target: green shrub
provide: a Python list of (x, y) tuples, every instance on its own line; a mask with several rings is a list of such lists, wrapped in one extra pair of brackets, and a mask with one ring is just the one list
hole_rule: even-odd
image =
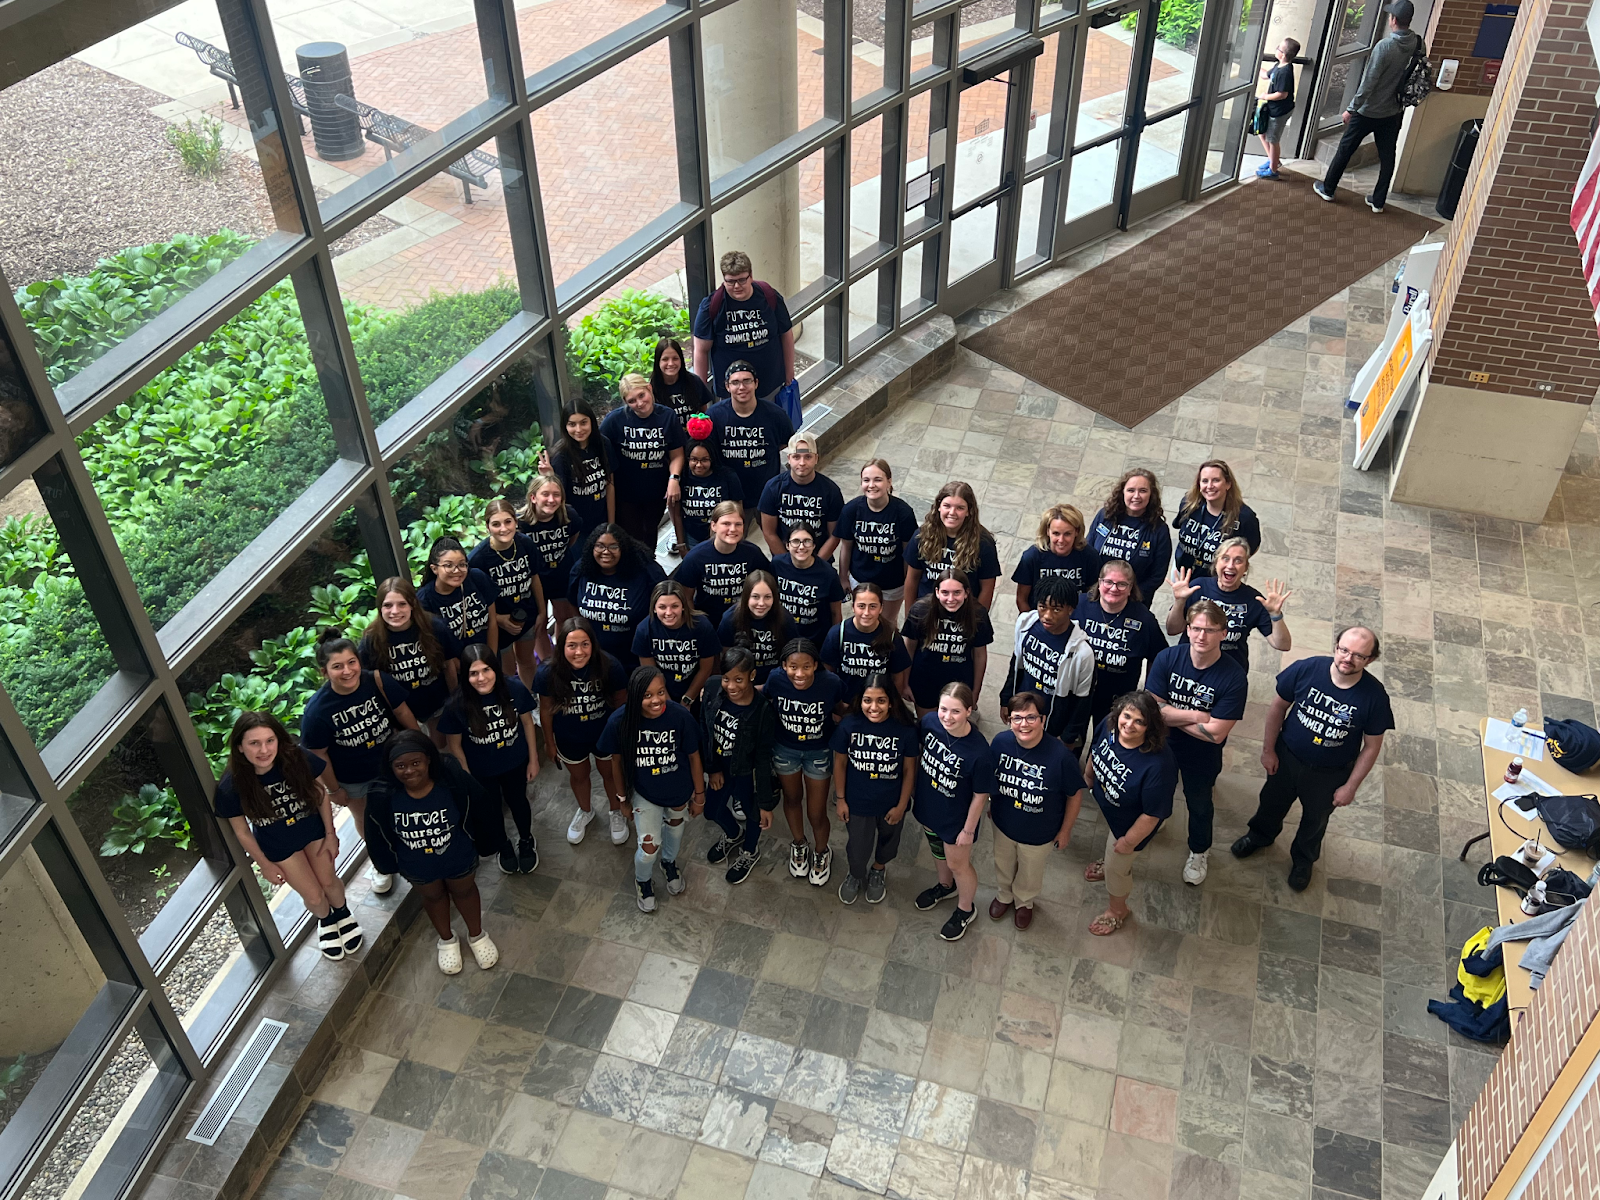
[(148, 783), (141, 786), (138, 795), (123, 795), (112, 810), (112, 823), (105, 835), (99, 852), (102, 857), (112, 857), (127, 853), (142, 854), (149, 842), (157, 840), (171, 841), (180, 849), (190, 849), (192, 845), (192, 831), (171, 788), (162, 788)]
[(435, 296), (411, 311), (387, 318), (359, 335), (352, 329), (356, 355), (375, 423), (381, 423), (428, 386), (521, 310), (520, 295), (514, 287), (498, 286), (484, 291)]
[(29, 589), (0, 588), (0, 611), (6, 615), (0, 626), (0, 679), (27, 727), (41, 745), (51, 739), (117, 669), (76, 577), (40, 574)]
[[(1189, 48), (1197, 42), (1204, 14), (1205, 0), (1163, 0), (1157, 22), (1156, 36), (1161, 41), (1183, 48)], [(1138, 18), (1138, 14), (1130, 14), (1122, 18), (1122, 27), (1131, 30), (1135, 28)]]
[(580, 321), (577, 329), (568, 331), (566, 354), (569, 370), (575, 380), (581, 380), (587, 394), (602, 392), (614, 397), (620, 376), (632, 372), (650, 375), (655, 342), (665, 335), (687, 341), (690, 329), (689, 312), (658, 293), (629, 289)]
[(201, 178), (210, 178), (221, 173), (228, 161), (228, 153), (223, 144), (223, 122), (209, 115), (202, 115), (198, 122), (186, 119), (181, 126), (171, 125), (164, 131), (168, 142), (178, 150), (185, 170)]
[(207, 237), (181, 235), (168, 242), (130, 248), (99, 260), (89, 275), (34, 282), (15, 292), (15, 300), (32, 333), (52, 384), (71, 377), (247, 250), (254, 243), (242, 235), (225, 229)]

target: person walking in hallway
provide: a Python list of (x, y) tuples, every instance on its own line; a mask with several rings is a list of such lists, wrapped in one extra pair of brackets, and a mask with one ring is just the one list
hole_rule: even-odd
[(1373, 137), (1379, 159), (1379, 173), (1372, 193), (1365, 200), (1372, 212), (1382, 213), (1395, 166), (1397, 138), (1402, 125), (1403, 107), (1400, 93), (1415, 55), (1425, 52), (1421, 38), (1410, 29), (1415, 10), (1412, 0), (1393, 0), (1384, 7), (1389, 16), (1389, 35), (1374, 47), (1366, 62), (1356, 94), (1342, 115), (1345, 131), (1323, 179), (1313, 184), (1313, 189), (1323, 201), (1334, 201), (1336, 187), (1352, 155), (1370, 133)]
[(1365, 669), (1380, 656), (1379, 635), (1364, 626), (1351, 626), (1337, 636), (1333, 657), (1319, 656), (1294, 662), (1277, 676), (1277, 693), (1266, 718), (1261, 760), (1268, 776), (1262, 789), (1257, 813), (1250, 820), (1247, 832), (1231, 846), (1232, 854), (1242, 859), (1271, 844), (1281, 831), (1286, 815), (1296, 799), (1302, 804), (1301, 823), (1290, 849), (1292, 864), (1287, 883), (1297, 892), (1307, 889), (1333, 809), (1348, 806), (1380, 755), (1385, 732), (1396, 726), (1385, 686)]

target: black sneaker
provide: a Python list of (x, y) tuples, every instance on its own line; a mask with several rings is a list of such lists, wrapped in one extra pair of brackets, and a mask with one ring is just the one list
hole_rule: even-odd
[(915, 899), (915, 905), (917, 909), (925, 911), (931, 909), (947, 898), (956, 895), (958, 888), (954, 885), (947, 887), (936, 882), (934, 885), (920, 893)]
[(1288, 887), (1297, 892), (1304, 892), (1310, 884), (1313, 869), (1311, 864), (1295, 863), (1292, 867), (1287, 877)]
[(536, 837), (531, 836), (521, 840), (517, 854), (518, 872), (524, 874), (531, 874), (536, 870), (539, 860)]
[(1235, 841), (1230, 847), (1230, 851), (1233, 856), (1241, 859), (1246, 858), (1260, 850), (1265, 849), (1265, 845), (1254, 840), (1250, 835), (1246, 834)]
[(740, 843), (738, 839), (723, 836), (707, 850), (707, 862), (713, 865), (721, 864), (726, 861)]
[(515, 845), (508, 840), (503, 845), (498, 856), (499, 869), (506, 874), (515, 874), (520, 872), (520, 861)]
[(666, 877), (668, 893), (674, 895), (680, 895), (686, 890), (687, 881), (674, 862), (662, 858), (661, 867)]
[(759, 847), (753, 851), (741, 851), (730, 866), (725, 875), (726, 882), (732, 885), (742, 884), (749, 876), (760, 857)]
[(973, 909), (964, 911), (958, 908), (954, 910), (938, 933), (943, 940), (950, 941), (959, 940), (964, 934), (968, 926), (975, 917), (977, 910)]
[(1384, 210), (1384, 205), (1376, 202), (1373, 196), (1370, 194), (1365, 197), (1365, 201), (1370, 210), (1376, 214), (1381, 214)]

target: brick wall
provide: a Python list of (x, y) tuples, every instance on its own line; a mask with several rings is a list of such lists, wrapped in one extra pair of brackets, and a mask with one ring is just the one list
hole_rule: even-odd
[(1600, 1087), (1590, 1091), (1570, 1120), (1524, 1194), (1524, 1200), (1587, 1200), (1600, 1194)]
[[(1496, 85), (1482, 82), (1485, 59), (1472, 57), (1471, 52), (1476, 42), (1479, 26), (1484, 14), (1484, 0), (1439, 0), (1434, 6), (1424, 37), (1429, 49), (1429, 58), (1436, 71), (1443, 59), (1457, 59), (1461, 64), (1451, 92), (1469, 95), (1490, 95)], [(1500, 0), (1507, 3), (1513, 0)]]
[[(1485, 130), (1438, 278), (1432, 379), (1452, 385), (1590, 404), (1600, 388), (1600, 342), (1569, 223), (1572, 191), (1588, 149), (1599, 74), (1584, 26), (1590, 0), (1525, 0), (1519, 11), (1510, 51), (1485, 119)], [(1488, 381), (1471, 381), (1471, 372), (1488, 372)]]
[[(1588, 903), (1553, 963), (1550, 972), (1457, 1135), (1462, 1200), (1482, 1200), (1589, 1025), (1600, 1013), (1600, 905)], [(1559, 1165), (1548, 1158), (1541, 1172), (1543, 1191), (1528, 1192), (1528, 1198), (1594, 1197), (1600, 1116), (1599, 1090), (1588, 1097), (1587, 1106), (1567, 1128), (1560, 1142), (1572, 1147)], [(1566, 1190), (1566, 1182), (1583, 1177), (1589, 1187)], [(1520, 942), (1509, 946), (1507, 955), (1520, 956)], [(1582, 1137), (1590, 1139), (1580, 1145), (1574, 1140)]]

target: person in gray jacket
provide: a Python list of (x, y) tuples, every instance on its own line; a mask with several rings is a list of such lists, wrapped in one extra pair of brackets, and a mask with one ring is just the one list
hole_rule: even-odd
[(1337, 185), (1352, 155), (1370, 133), (1375, 141), (1380, 167), (1373, 191), (1365, 200), (1372, 212), (1382, 213), (1395, 165), (1396, 145), (1402, 122), (1403, 107), (1399, 95), (1414, 56), (1420, 51), (1425, 54), (1421, 37), (1409, 29), (1415, 12), (1412, 0), (1393, 0), (1384, 7), (1389, 16), (1389, 35), (1374, 47), (1368, 58), (1356, 94), (1342, 116), (1346, 130), (1322, 180), (1313, 184), (1313, 189), (1322, 200), (1333, 202)]

